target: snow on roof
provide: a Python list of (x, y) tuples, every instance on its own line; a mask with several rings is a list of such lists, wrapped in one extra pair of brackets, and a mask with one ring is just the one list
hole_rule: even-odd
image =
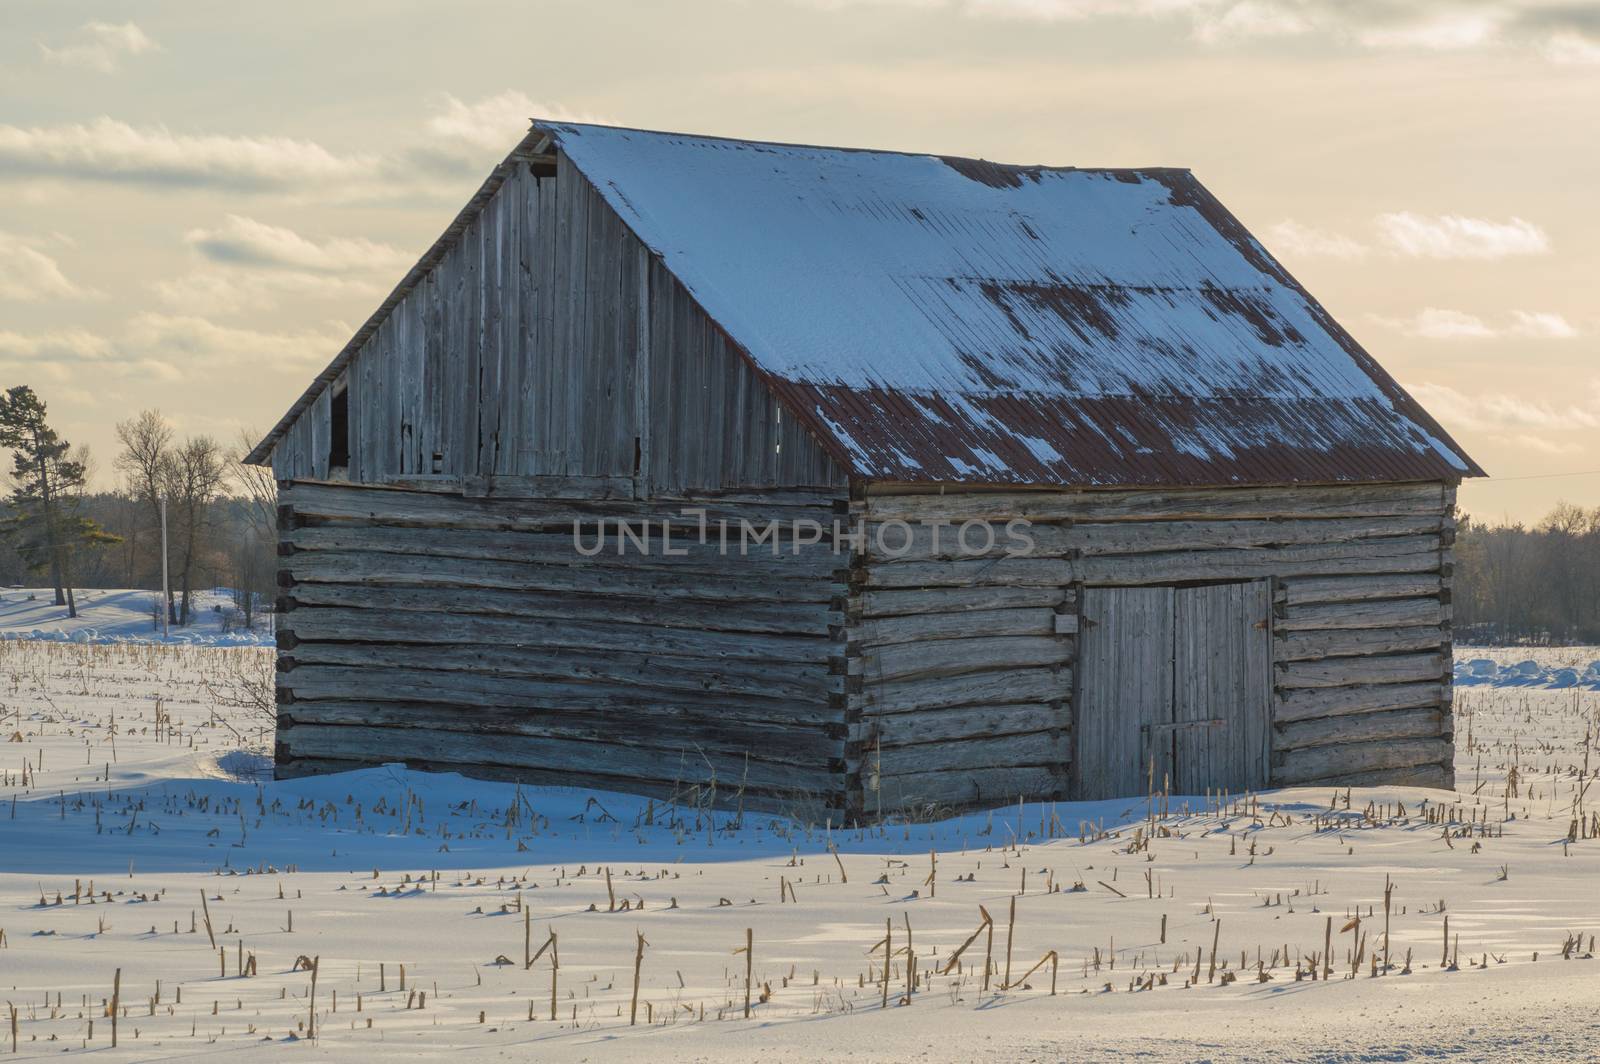
[(1102, 485), (1452, 479), (1482, 471), (1187, 171), (1020, 167), (925, 155), (774, 144), (542, 121), (534, 128), (548, 135), (765, 376), (771, 386), (857, 476), (894, 480)]

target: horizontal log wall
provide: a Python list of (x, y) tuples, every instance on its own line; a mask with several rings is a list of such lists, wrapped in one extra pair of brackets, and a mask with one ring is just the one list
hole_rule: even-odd
[[(443, 492), (296, 482), (281, 489), (278, 770), (289, 776), (392, 761), (474, 775), (707, 799), (714, 779), (717, 801), (749, 808), (842, 810), (847, 801), (843, 573), (831, 539), (774, 555), (767, 546), (743, 556), (696, 542), (700, 519), (675, 505), (609, 501), (468, 498)], [(707, 520), (765, 522), (807, 518), (831, 528), (836, 504), (824, 494), (787, 493), (760, 500), (723, 497), (705, 502)], [(654, 521), (648, 556), (631, 540), (619, 555), (614, 522)], [(573, 546), (573, 521), (592, 550), (601, 519), (613, 529), (604, 552), (585, 558)], [(661, 521), (671, 521), (674, 555), (662, 554)]]
[[(1064, 796), (1070, 753), (1071, 658), (1077, 597), (1063, 559), (959, 559), (947, 544), (936, 548), (926, 528), (916, 527), (905, 558), (892, 557), (907, 537), (887, 535), (877, 542), (876, 499), (871, 495), (852, 504), (857, 529), (866, 535), (855, 559), (847, 605), (850, 657), (848, 772), (867, 814), (930, 816), (948, 809)], [(895, 501), (916, 505), (908, 496)]]
[[(1454, 488), (1436, 484), (1160, 491), (926, 491), (903, 486), (871, 489), (855, 506), (866, 541), (848, 600), (852, 642), (861, 644), (860, 691), (850, 697), (853, 772), (859, 765), (868, 810), (876, 777), (888, 805), (896, 794), (936, 803), (1005, 800), (993, 787), (1024, 787), (1031, 798), (1060, 793), (1071, 752), (1070, 731), (1076, 588), (1086, 585), (1129, 585), (1270, 579), (1274, 590), (1273, 784), (1282, 785), (1390, 781), (1440, 786), (1452, 780), (1450, 589)], [(912, 778), (939, 759), (982, 766)], [(999, 735), (1018, 737), (1013, 745), (989, 742)]]
[[(803, 425), (781, 411), (776, 399), (678, 281), (642, 244), (581, 174), (561, 155), (554, 164), (519, 162), (421, 283), (399, 300), (347, 366), (351, 481), (379, 484), (433, 476), (452, 482), (580, 477), (625, 482), (630, 497), (758, 487), (844, 486), (844, 476)], [(290, 426), (272, 452), (278, 479), (328, 479), (331, 387)]]

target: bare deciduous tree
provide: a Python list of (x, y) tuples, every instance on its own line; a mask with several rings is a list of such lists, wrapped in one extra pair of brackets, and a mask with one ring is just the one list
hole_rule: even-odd
[[(145, 410), (136, 417), (116, 425), (116, 433), (123, 447), (114, 465), (125, 476), (131, 496), (146, 509), (152, 529), (159, 529), (161, 521), (161, 498), (166, 489), (171, 464), (174, 436), (173, 428), (157, 410)], [(169, 588), (167, 607), (170, 621), (178, 621), (172, 594)]]
[(212, 508), (226, 487), (229, 469), (222, 448), (214, 438), (202, 435), (190, 438), (171, 451), (166, 473), (166, 493), (170, 501), (172, 524), (178, 555), (178, 570), (181, 593), (179, 624), (192, 624), (192, 607), (193, 575), (212, 515)]

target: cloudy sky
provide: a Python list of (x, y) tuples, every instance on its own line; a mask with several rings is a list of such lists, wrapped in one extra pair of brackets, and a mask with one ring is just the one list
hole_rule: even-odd
[(1520, 0), (599, 0), (532, 2), (206, 4), (169, 1), (6, 0), (0, 7), (0, 385), (32, 383), (73, 442), (90, 444), (109, 482), (116, 420), (157, 406), (187, 430), (234, 439), (242, 427), (268, 427), (333, 355), (536, 115), (790, 141), (935, 151), (1023, 163), (1190, 166), (1497, 478), (1463, 488), (1463, 506), (1480, 517), (1534, 520), (1561, 497), (1600, 505), (1600, 231), (1600, 3)]

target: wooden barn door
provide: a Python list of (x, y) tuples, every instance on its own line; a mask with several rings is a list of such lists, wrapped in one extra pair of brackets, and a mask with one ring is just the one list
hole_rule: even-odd
[[(1146, 757), (1146, 738), (1152, 729), (1172, 721), (1175, 589), (1170, 587), (1090, 588), (1084, 589), (1080, 630), (1079, 672), (1080, 680), (1074, 763), (1078, 797), (1088, 799), (1146, 794), (1149, 769)], [(1166, 765), (1158, 763), (1155, 770), (1158, 782)]]
[(1266, 786), (1269, 771), (1271, 670), (1268, 583), (1256, 582), (1185, 587), (1086, 588), (1082, 600), (1075, 769), (1077, 797), (1087, 799), (1140, 795), (1168, 780), (1174, 793), (1200, 793), (1209, 788), (1235, 791)]
[(1270, 590), (1266, 581), (1178, 588), (1175, 604), (1173, 731), (1171, 757), (1175, 765), (1173, 791), (1190, 794), (1219, 789), (1235, 792), (1266, 787), (1269, 772), (1271, 671)]

